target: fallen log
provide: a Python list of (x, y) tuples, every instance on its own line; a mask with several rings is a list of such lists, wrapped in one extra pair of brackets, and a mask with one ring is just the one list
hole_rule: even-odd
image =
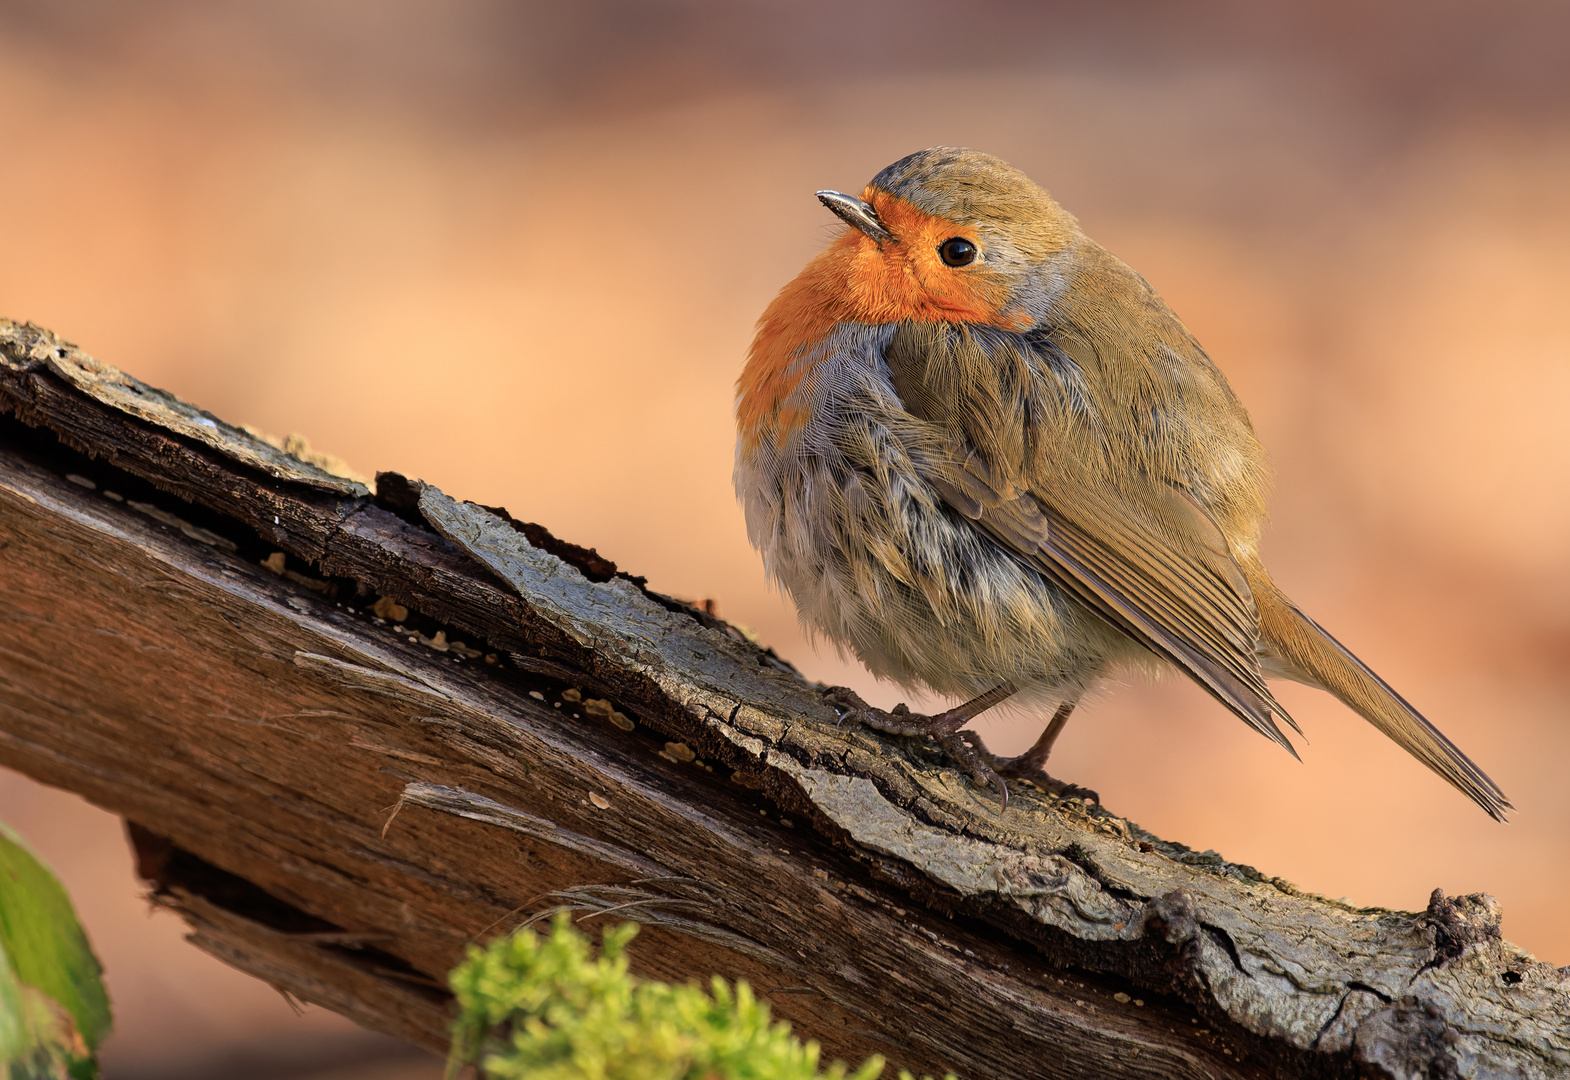
[(417, 1044), (444, 1048), (451, 1001), (443, 979), (468, 945), (560, 904), (595, 923), (630, 918), (645, 926), (632, 952), (639, 974), (669, 980), (745, 977), (780, 1017), (845, 1060), (877, 1052), (912, 1070), (975, 1076), (1126, 1077), (1564, 1076), (1570, 1073), (1570, 969), (1555, 969), (1500, 939), (1498, 905), (1487, 895), (1434, 899), (1423, 913), (1358, 908), (1301, 892), (1283, 880), (1162, 839), (1096, 805), (1016, 786), (1006, 811), (921, 743), (841, 728), (812, 683), (709, 611), (658, 594), (608, 560), (496, 509), (454, 501), (433, 486), (382, 473), (373, 489), (146, 386), (39, 328), (0, 321), (0, 533), (7, 601), (0, 625), (0, 764), (79, 794), (123, 817), (155, 901), (186, 919), (194, 944), (290, 993)]

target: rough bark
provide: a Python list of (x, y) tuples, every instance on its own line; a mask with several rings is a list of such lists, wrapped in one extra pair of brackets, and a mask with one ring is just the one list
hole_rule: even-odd
[(814, 685), (711, 613), (657, 594), (601, 557), (499, 511), (450, 499), (434, 487), (384, 473), (375, 494), (100, 364), (44, 330), (0, 321), (0, 533), (7, 601), (0, 625), (0, 762), (124, 815), (156, 900), (184, 916), (199, 947), (302, 998), (427, 1046), (443, 1047), (450, 1003), (442, 979), (468, 945), (555, 904), (643, 924), (634, 965), (651, 978), (746, 977), (779, 1015), (844, 1059), (879, 1052), (912, 1069), (976, 1076), (1125, 1077), (1562, 1076), (1570, 1073), (1570, 969), (1557, 970), (1499, 939), (1499, 908), (1490, 897), (1435, 898), (1424, 913), (1350, 908), (1219, 857), (1161, 840), (1109, 811), (1016, 786), (1007, 812), (921, 744), (838, 727)]

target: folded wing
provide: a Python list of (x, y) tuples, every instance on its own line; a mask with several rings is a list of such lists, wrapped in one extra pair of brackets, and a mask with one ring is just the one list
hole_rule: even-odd
[[(1152, 652), (1175, 664), (1257, 731), (1296, 754), (1273, 717), (1278, 716), (1297, 728), (1268, 690), (1257, 660), (1258, 618), (1250, 590), (1214, 524), (1183, 491), (1159, 481), (1149, 483), (1141, 501), (1152, 505), (1134, 507), (1115, 493), (1096, 491), (1053, 491), (1044, 483), (1022, 493), (999, 492), (983, 460), (956, 446), (953, 456), (930, 463), (929, 480), (947, 503)], [(1180, 547), (1169, 540), (1174, 529), (1190, 532)]]

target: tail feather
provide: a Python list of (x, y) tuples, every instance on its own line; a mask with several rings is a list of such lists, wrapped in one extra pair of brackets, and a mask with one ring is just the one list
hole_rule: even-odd
[(1494, 820), (1505, 821), (1505, 810), (1515, 809), (1499, 787), (1441, 732), (1366, 665), (1265, 580), (1251, 582), (1261, 621), (1261, 634), (1275, 661), (1283, 674), (1328, 691), (1484, 809)]

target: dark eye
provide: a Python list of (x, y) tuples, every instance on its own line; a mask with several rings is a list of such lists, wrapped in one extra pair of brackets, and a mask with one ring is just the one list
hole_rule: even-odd
[(943, 262), (947, 265), (953, 267), (965, 266), (973, 262), (977, 255), (977, 249), (974, 244), (964, 238), (954, 237), (945, 241), (939, 246), (938, 251)]

